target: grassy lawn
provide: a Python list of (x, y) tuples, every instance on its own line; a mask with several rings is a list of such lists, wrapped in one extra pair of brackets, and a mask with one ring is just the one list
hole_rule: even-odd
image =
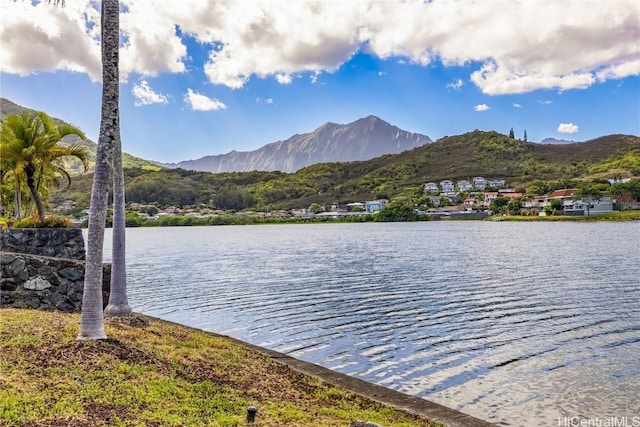
[(499, 218), (505, 221), (575, 221), (583, 222), (587, 221), (623, 221), (640, 220), (640, 210), (634, 210), (630, 211), (625, 211), (621, 212), (617, 211), (607, 213), (586, 215), (584, 216), (566, 216), (562, 215), (554, 216), (531, 216), (509, 215), (508, 216), (496, 215), (487, 218), (487, 220), (491, 220), (495, 218)]
[(79, 314), (4, 308), (0, 310), (0, 425), (7, 426), (237, 426), (246, 424), (246, 407), (255, 405), (258, 409), (255, 426), (347, 426), (354, 420), (367, 420), (386, 426), (432, 426), (430, 422), (371, 401), (292, 370), (259, 354), (248, 350), (229, 340), (175, 325), (157, 322), (141, 327), (122, 325), (106, 325), (108, 341), (75, 341), (78, 332)]

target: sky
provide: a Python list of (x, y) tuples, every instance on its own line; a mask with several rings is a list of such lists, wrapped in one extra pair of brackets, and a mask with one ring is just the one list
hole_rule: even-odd
[[(406, 131), (426, 134), (433, 140), (478, 129), (508, 133), (512, 127), (516, 136), (536, 142), (548, 137), (582, 141), (613, 133), (640, 135), (640, 2), (636, 0), (242, 0), (121, 0), (120, 97), (122, 150), (151, 161), (174, 162), (233, 151), (249, 151), (296, 134), (311, 132), (325, 122), (348, 123), (372, 114)], [(101, 77), (99, 0), (66, 0), (65, 7), (56, 7), (45, 1), (0, 0), (0, 95), (20, 105), (42, 111), (79, 126), (92, 140), (97, 141), (100, 116)]]

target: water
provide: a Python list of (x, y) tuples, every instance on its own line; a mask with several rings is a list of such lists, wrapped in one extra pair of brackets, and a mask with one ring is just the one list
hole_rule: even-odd
[(576, 417), (598, 419), (627, 417), (640, 423), (640, 223), (551, 223), (423, 222), (393, 223), (281, 225), (128, 229), (128, 274), (130, 302), (133, 310), (252, 342), (386, 387), (424, 398), (498, 424), (518, 426), (567, 426)]

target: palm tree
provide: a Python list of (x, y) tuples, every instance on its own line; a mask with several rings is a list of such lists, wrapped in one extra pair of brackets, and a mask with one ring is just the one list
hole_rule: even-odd
[(131, 315), (132, 311), (128, 303), (126, 287), (126, 262), (125, 240), (126, 232), (124, 179), (121, 150), (121, 142), (118, 136), (116, 143), (113, 158), (113, 224), (112, 255), (112, 263), (109, 300), (104, 312), (106, 317), (126, 317)]
[[(16, 182), (16, 186), (20, 185), (20, 177), (24, 176), (33, 202), (35, 203), (40, 221), (44, 221), (45, 212), (40, 193), (40, 188), (43, 181), (47, 180), (49, 174), (56, 176), (62, 175), (70, 181), (69, 175), (60, 162), (61, 158), (70, 156), (75, 157), (81, 161), (86, 171), (88, 166), (86, 149), (78, 144), (67, 146), (59, 144), (65, 136), (74, 135), (84, 139), (84, 133), (76, 127), (68, 124), (62, 124), (56, 125), (51, 117), (42, 112), (30, 112), (26, 111), (20, 114), (7, 116), (4, 120), (0, 120), (0, 154), (6, 169), (2, 174), (12, 173)], [(21, 191), (17, 186), (16, 191)]]
[[(120, 150), (119, 99), (119, 2), (115, 0), (103, 0), (101, 4), (101, 36), (103, 81), (100, 130), (92, 189), (90, 206), (84, 288), (81, 316), (80, 329), (77, 340), (107, 339), (104, 328), (102, 288), (102, 271), (103, 245), (108, 199), (109, 178), (113, 153)], [(112, 289), (111, 294), (119, 291)]]

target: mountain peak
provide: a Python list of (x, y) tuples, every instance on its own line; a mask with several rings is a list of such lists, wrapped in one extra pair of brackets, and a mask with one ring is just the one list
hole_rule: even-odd
[(254, 151), (235, 153), (234, 152), (215, 156), (206, 156), (201, 159), (181, 162), (176, 165), (180, 168), (214, 172), (238, 172), (255, 170), (293, 172), (316, 163), (362, 161), (388, 154), (393, 154), (412, 149), (432, 141), (428, 136), (404, 131), (372, 114), (348, 124), (325, 123), (310, 133), (293, 135), (289, 139), (268, 144)]

